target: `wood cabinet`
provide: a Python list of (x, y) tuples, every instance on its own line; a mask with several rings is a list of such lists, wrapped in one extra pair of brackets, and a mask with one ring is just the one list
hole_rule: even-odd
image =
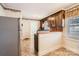
[(79, 5), (78, 5), (76, 6), (75, 6), (66, 10), (65, 14), (65, 18), (74, 17), (75, 16), (79, 16)]
[(50, 29), (50, 31), (56, 31), (56, 23), (55, 16), (51, 16), (53, 17), (48, 17), (48, 21), (47, 19)]
[(41, 20), (40, 24), (41, 22), (41, 27), (42, 29), (42, 25), (46, 20), (48, 22), (50, 29), (49, 31), (63, 31), (62, 24), (62, 19), (63, 21), (65, 14), (64, 16), (65, 12), (66, 11), (62, 10), (58, 12), (45, 18)]
[(57, 31), (62, 31), (63, 30), (62, 21), (64, 20), (64, 16), (62, 12), (61, 12), (57, 14), (56, 17), (56, 25)]

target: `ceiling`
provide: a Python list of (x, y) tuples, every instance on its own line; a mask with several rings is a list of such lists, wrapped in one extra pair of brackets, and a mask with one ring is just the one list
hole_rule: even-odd
[(24, 17), (30, 19), (35, 19), (39, 20), (45, 17), (54, 13), (59, 10), (64, 9), (72, 5), (73, 4), (75, 3), (5, 3), (5, 6), (9, 8), (12, 8), (17, 9), (22, 11), (23, 18)]

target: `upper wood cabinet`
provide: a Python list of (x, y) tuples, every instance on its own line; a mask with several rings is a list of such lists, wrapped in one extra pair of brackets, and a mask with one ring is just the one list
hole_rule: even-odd
[(62, 25), (62, 19), (63, 21), (65, 14), (64, 16), (65, 12), (66, 11), (62, 10), (58, 12), (49, 16), (45, 18), (40, 21), (41, 25), (40, 23), (41, 26), (40, 26), (42, 29), (42, 24), (46, 21), (47, 21), (50, 29), (50, 31), (62, 31), (63, 30)]
[(50, 16), (50, 18), (49, 16), (47, 20), (50, 28), (50, 31), (55, 31), (56, 29), (56, 22), (55, 18), (56, 20), (55, 16)]
[(66, 10), (65, 13), (65, 18), (67, 18), (75, 16), (79, 16), (79, 5), (78, 5), (76, 6), (75, 6)]

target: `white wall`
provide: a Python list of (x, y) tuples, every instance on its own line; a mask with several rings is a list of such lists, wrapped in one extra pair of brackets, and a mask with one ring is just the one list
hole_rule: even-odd
[(39, 34), (39, 55), (44, 55), (50, 52), (55, 50), (56, 49), (60, 48), (61, 46), (62, 33), (63, 32), (49, 32), (47, 33)]
[(21, 24), (23, 24), (23, 26), (21, 26), (22, 30), (21, 36), (22, 34), (22, 39), (29, 38), (30, 38), (30, 30), (31, 30), (30, 26), (31, 28), (30, 24), (30, 20), (26, 20), (22, 19)]
[(6, 10), (4, 11), (6, 16), (9, 17), (13, 17), (20, 18), (21, 14), (21, 12), (16, 12), (8, 10)]
[(31, 34), (32, 35), (37, 32), (37, 31), (39, 27), (39, 21), (35, 21), (22, 19), (21, 22), (22, 25), (23, 23), (23, 26), (21, 26), (22, 35), (22, 39), (27, 38), (31, 38)]
[(0, 4), (0, 16), (4, 16), (5, 15), (4, 10)]
[(11, 17), (15, 17), (19, 18), (21, 16), (21, 12), (16, 12), (4, 9), (3, 8), (0, 4), (0, 16), (6, 16)]

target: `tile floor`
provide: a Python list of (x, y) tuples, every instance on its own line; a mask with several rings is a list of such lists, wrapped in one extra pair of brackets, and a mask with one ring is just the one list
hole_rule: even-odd
[[(75, 53), (64, 48), (61, 48), (54, 51), (51, 51), (51, 52), (43, 56), (79, 56), (79, 55)], [(23, 39), (25, 40), (21, 40), (21, 55), (24, 56), (34, 56), (34, 54), (30, 52), (30, 39)]]
[(58, 49), (49, 53), (43, 56), (79, 56), (79, 55), (75, 53), (64, 48), (59, 48), (61, 49)]
[(32, 54), (30, 51), (30, 39), (25, 39), (21, 40), (21, 55), (24, 56), (31, 56)]

